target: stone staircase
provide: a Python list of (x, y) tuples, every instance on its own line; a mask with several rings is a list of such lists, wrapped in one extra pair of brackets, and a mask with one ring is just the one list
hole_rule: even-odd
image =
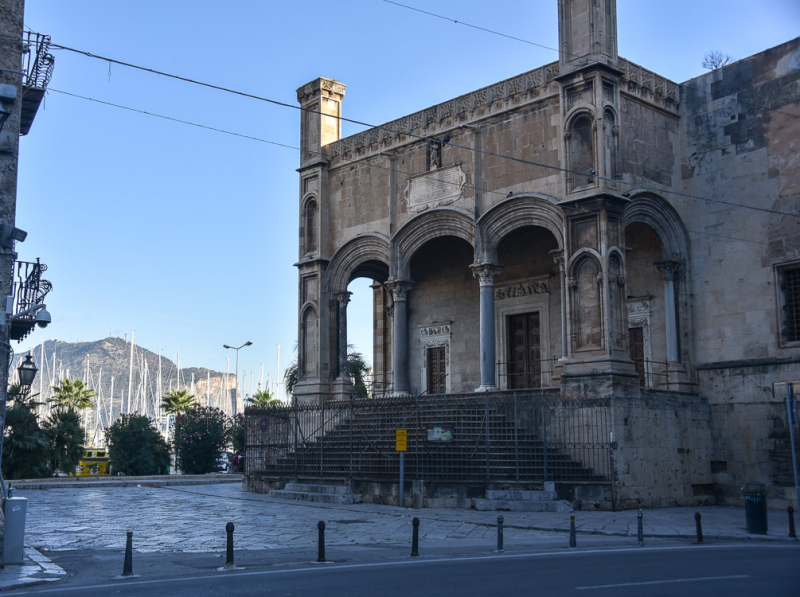
[(513, 489), (487, 490), (484, 498), (472, 498), (472, 509), (483, 511), (494, 511), (498, 510), (509, 511), (542, 512), (572, 512), (572, 507), (568, 501), (558, 499), (553, 483), (545, 483), (545, 490), (529, 490)]
[(361, 503), (362, 499), (360, 494), (352, 494), (349, 487), (344, 485), (331, 485), (296, 483), (287, 483), (283, 490), (273, 490), (268, 493), (269, 497), (280, 499), (286, 499), (324, 503), (349, 505), (352, 504)]

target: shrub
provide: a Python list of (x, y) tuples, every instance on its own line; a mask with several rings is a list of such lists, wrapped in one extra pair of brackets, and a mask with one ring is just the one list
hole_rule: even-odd
[(245, 418), (240, 412), (233, 418), (232, 425), (231, 440), (234, 453), (244, 453), (245, 447)]
[(170, 460), (169, 446), (154, 424), (146, 415), (124, 414), (105, 431), (110, 464), (114, 471), (123, 473), (127, 475), (144, 475), (163, 474), (167, 473)]
[(232, 424), (230, 419), (218, 408), (205, 407), (196, 407), (176, 416), (174, 441), (177, 467), (185, 474), (202, 474), (214, 471), (218, 459), (221, 453), (231, 440)]
[(40, 427), (36, 416), (27, 404), (18, 402), (7, 409), (5, 422), (6, 426), (2, 458), (2, 475), (8, 479), (18, 479), (46, 477), (50, 475), (49, 440)]

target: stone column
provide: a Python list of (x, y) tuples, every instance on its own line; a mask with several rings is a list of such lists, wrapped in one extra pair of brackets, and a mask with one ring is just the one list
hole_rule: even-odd
[(561, 330), (562, 354), (560, 360), (565, 358), (569, 355), (568, 334), (568, 330), (567, 325), (568, 321), (567, 314), (567, 284), (564, 259), (564, 251), (560, 249), (550, 251), (554, 261), (559, 267), (560, 294), (561, 306)]
[(688, 392), (694, 391), (686, 368), (680, 359), (678, 325), (677, 324), (677, 297), (675, 285), (681, 274), (681, 264), (677, 261), (667, 260), (655, 261), (655, 265), (665, 278), (665, 299), (668, 371), (667, 370), (668, 389)]
[(480, 283), (480, 365), (481, 385), (475, 391), (488, 391), (497, 389), (496, 382), (496, 372), (494, 298), (494, 280), (500, 273), (502, 266), (488, 263), (470, 265), (474, 277), (478, 278)]
[(349, 379), (347, 371), (347, 354), (348, 350), (347, 329), (347, 306), (351, 299), (352, 292), (346, 291), (335, 295), (338, 305), (338, 336), (337, 340), (338, 354), (338, 362), (339, 378)]
[(392, 347), (393, 377), (394, 395), (408, 395), (410, 391), (408, 364), (408, 339), (407, 306), (408, 295), (412, 287), (412, 283), (404, 280), (393, 280), (386, 283), (392, 294), (393, 302), (393, 328)]
[(676, 261), (665, 260), (655, 262), (656, 267), (663, 275), (665, 282), (665, 296), (667, 349), (668, 360), (670, 363), (679, 362), (677, 318), (676, 300), (674, 282), (679, 272), (680, 263)]

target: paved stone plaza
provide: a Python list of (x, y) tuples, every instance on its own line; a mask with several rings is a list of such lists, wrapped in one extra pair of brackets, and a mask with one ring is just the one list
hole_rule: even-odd
[[(126, 531), (133, 530), (135, 552), (217, 552), (224, 547), (226, 522), (234, 522), (236, 550), (254, 550), (307, 547), (313, 550), (317, 540), (317, 521), (326, 521), (326, 545), (336, 546), (392, 547), (410, 545), (412, 517), (420, 517), (420, 545), (441, 548), (493, 548), (496, 544), (496, 523), (498, 514), (505, 518), (505, 542), (507, 546), (566, 545), (570, 514), (431, 509), (416, 510), (370, 504), (348, 505), (327, 505), (273, 500), (262, 494), (244, 493), (237, 483), (164, 487), (113, 487), (85, 489), (18, 490), (17, 495), (29, 498), (25, 544), (45, 551), (123, 549)], [(765, 537), (746, 534), (744, 511), (740, 508), (709, 507), (693, 509), (677, 508), (644, 511), (644, 536), (692, 541), (695, 535), (694, 512), (701, 511), (706, 539), (784, 539), (789, 535), (786, 512), (770, 511), (770, 533)], [(581, 542), (635, 541), (637, 523), (635, 511), (611, 512), (573, 512)]]

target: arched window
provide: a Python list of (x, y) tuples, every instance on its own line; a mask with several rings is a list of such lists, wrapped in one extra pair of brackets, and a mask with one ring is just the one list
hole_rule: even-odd
[(572, 189), (579, 188), (594, 183), (589, 170), (594, 168), (595, 161), (594, 156), (593, 127), (593, 119), (589, 114), (583, 113), (576, 117), (572, 122), (570, 127), (569, 142), (573, 185)]
[(304, 219), (305, 235), (305, 242), (306, 254), (314, 254), (318, 249), (317, 213), (317, 203), (314, 199), (308, 201), (305, 207)]

